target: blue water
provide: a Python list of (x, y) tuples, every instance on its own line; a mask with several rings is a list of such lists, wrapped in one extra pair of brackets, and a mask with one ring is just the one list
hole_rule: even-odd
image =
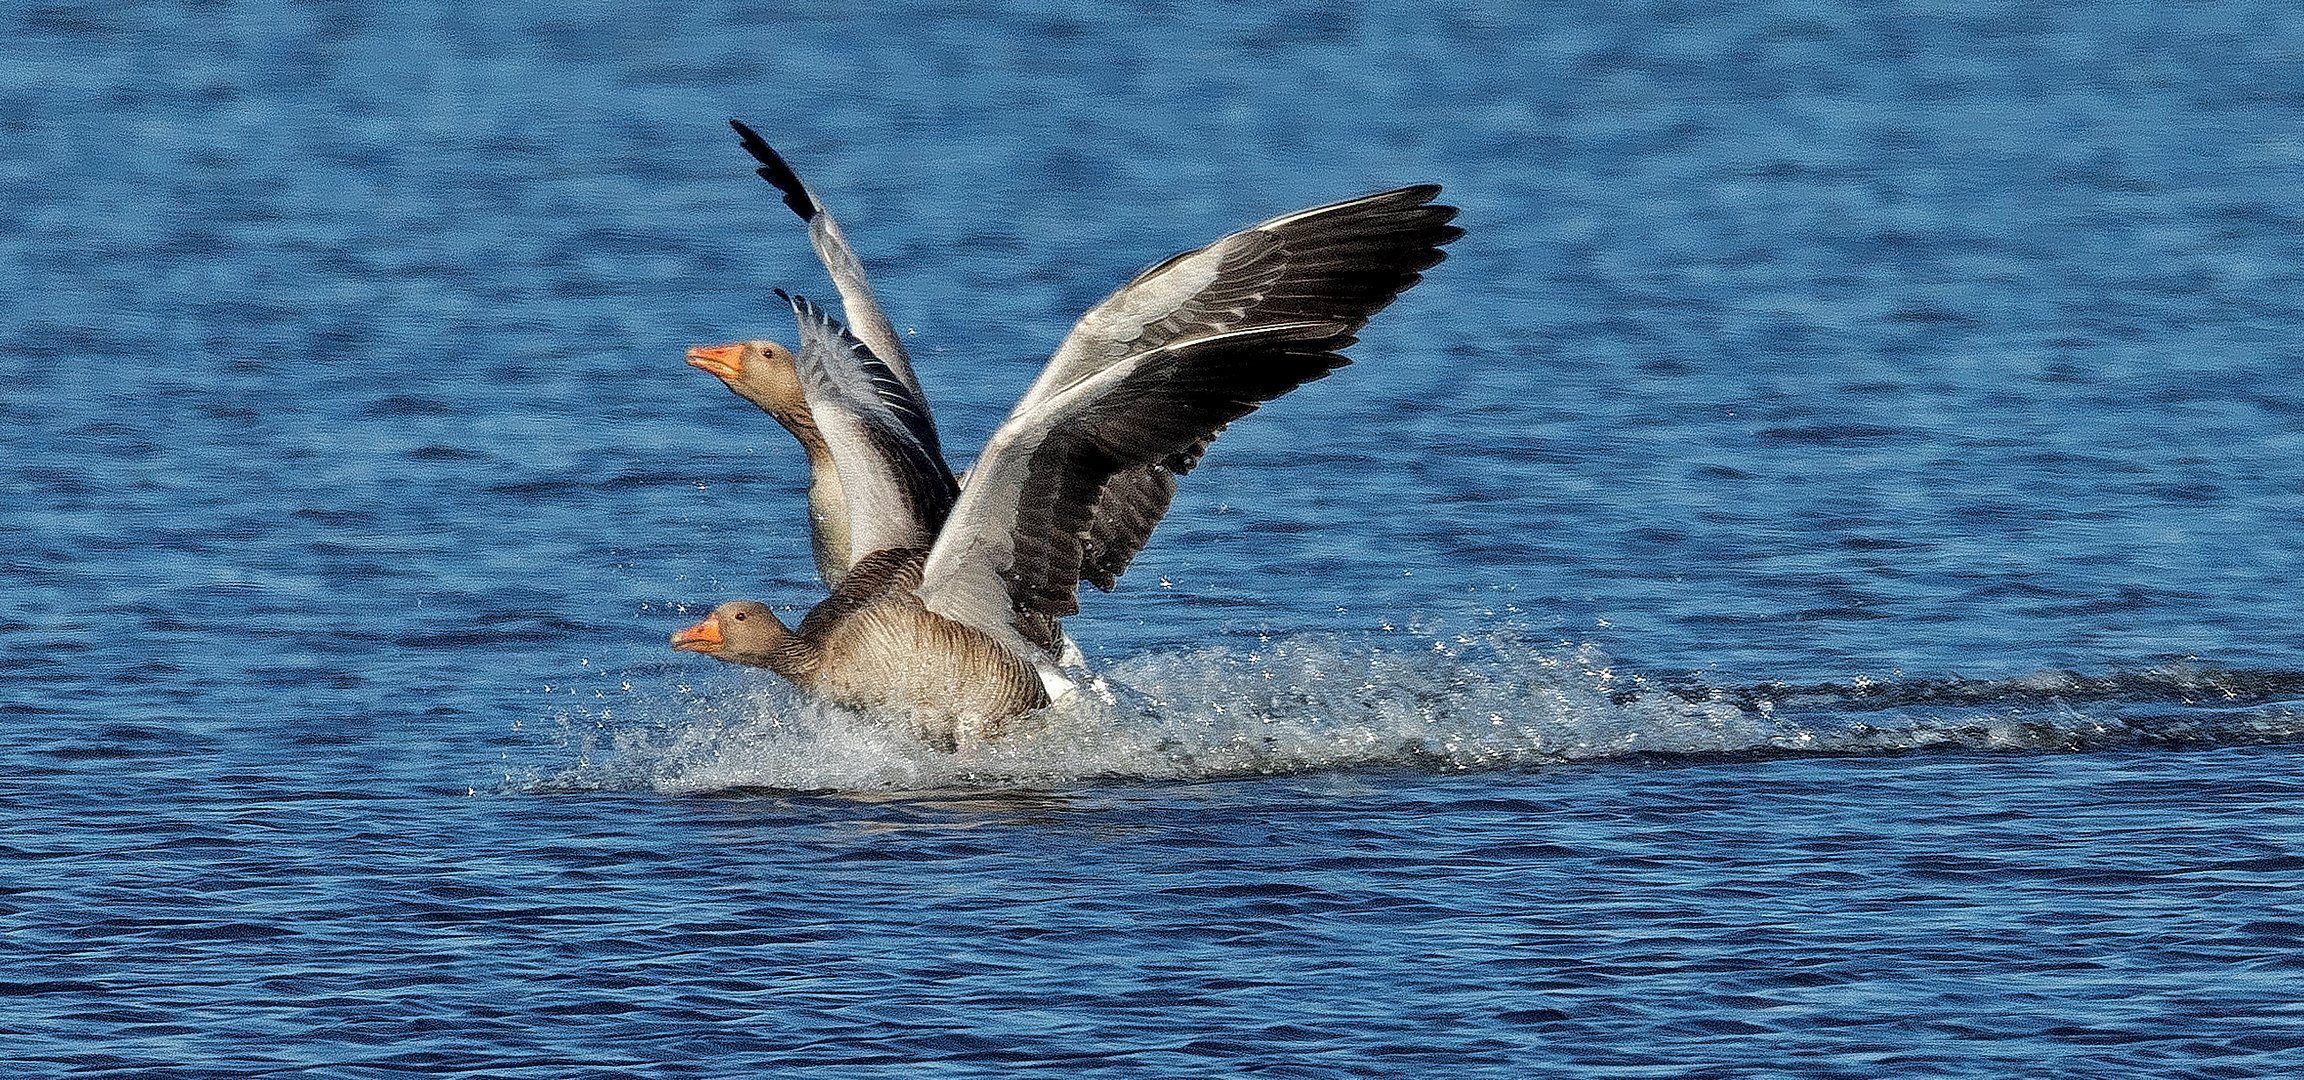
[[(428, 15), (351, 5), (16, 6), (0, 21), (0, 779), (0, 1072), (8, 1076), (730, 1076), (2257, 1077), (2304, 1071), (2304, 597), (2304, 16), (2290, 5), (1678, 5), (959, 9), (899, 1), (859, 11), (752, 4), (497, 4)], [(791, 157), (862, 248), (963, 464), (1077, 313), (1146, 263), (1272, 214), (1408, 181), (1443, 182), (1468, 235), (1365, 335), (1355, 363), (1227, 432), (1122, 586), (1067, 624), (1116, 691), (978, 754), (950, 757), (750, 673), (668, 651), (664, 637), (717, 599), (755, 595), (796, 613), (814, 598), (796, 449), (767, 419), (679, 361), (685, 346), (792, 332), (772, 287), (830, 298), (801, 232), (734, 145), (724, 118), (745, 116)]]

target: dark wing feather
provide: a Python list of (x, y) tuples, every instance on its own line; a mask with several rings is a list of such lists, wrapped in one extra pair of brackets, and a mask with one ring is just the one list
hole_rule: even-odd
[(819, 211), (812, 195), (783, 158), (759, 135), (739, 119), (731, 118), (728, 123), (739, 134), (742, 147), (761, 164), (755, 172), (780, 190), (786, 205), (804, 220), (813, 219)]
[[(1078, 612), (1076, 583), (1092, 573), (1115, 574), (1127, 564), (1109, 565), (1116, 548), (1091, 551), (1100, 517), (1129, 536), (1148, 536), (1174, 491), (1174, 473), (1164, 465), (1214, 437), (1215, 433), (1269, 400), (1348, 363), (1340, 352), (1354, 340), (1340, 325), (1329, 323), (1266, 328), (1164, 347), (1079, 417), (1056, 430), (1032, 456), (1017, 517), (1015, 558), (1005, 577), (1015, 608), (1061, 618)], [(1131, 477), (1124, 492), (1109, 491), (1114, 477)], [(1107, 564), (1091, 567), (1091, 553)]]
[(1083, 542), (1081, 579), (1108, 593), (1116, 587), (1119, 576), (1124, 573), (1165, 514), (1175, 494), (1179, 470), (1164, 462), (1125, 469), (1113, 476), (1100, 493)]
[[(1036, 627), (1078, 611), (1076, 586), (1090, 571), (1092, 523), (1115, 476), (1183, 458), (1221, 429), (1262, 404), (1347, 362), (1341, 353), (1354, 339), (1339, 323), (1319, 322), (1261, 327), (1175, 342), (1114, 365), (1003, 425), (993, 437), (929, 557), (919, 594), (932, 611), (1010, 640), (1034, 641)], [(1129, 497), (1127, 508), (1154, 520), (1165, 507), (1166, 491), (1153, 500)]]

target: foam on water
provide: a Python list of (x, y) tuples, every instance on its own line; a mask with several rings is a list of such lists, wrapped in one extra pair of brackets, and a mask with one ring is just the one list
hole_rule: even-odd
[(2047, 751), (2282, 742), (2304, 739), (2304, 676), (2171, 665), (2099, 676), (2051, 670), (2000, 680), (1945, 678), (1726, 688), (1674, 683), (1624, 672), (1594, 644), (1528, 642), (1509, 629), (1404, 644), (1398, 635), (1357, 638), (1317, 635), (1272, 639), (1251, 650), (1210, 647), (1146, 654), (1106, 668), (1112, 702), (1084, 696), (1036, 714), (1009, 736), (942, 753), (894, 719), (821, 704), (762, 671), (688, 672), (633, 690), (620, 706), (572, 710), (558, 717), (561, 739), (580, 759), (554, 775), (507, 779), (527, 790), (652, 790), (666, 793), (873, 792), (1055, 787), (1094, 782), (1203, 779), (1371, 768), (1453, 771), (1519, 768), (1614, 759), (1881, 754), (1926, 750)]

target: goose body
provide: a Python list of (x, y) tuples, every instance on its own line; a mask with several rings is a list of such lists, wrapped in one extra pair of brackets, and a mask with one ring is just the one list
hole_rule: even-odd
[(1111, 590), (1166, 511), (1177, 484), (1226, 426), (1270, 400), (1341, 366), (1360, 326), (1444, 257), (1440, 248), (1462, 234), (1434, 184), (1395, 189), (1279, 217), (1153, 265), (1083, 316), (984, 448), (963, 491), (945, 463), (924, 395), (831, 217), (767, 145), (738, 123), (748, 148), (810, 228), (854, 327), (844, 326), (805, 299), (787, 296), (801, 333), (797, 353), (763, 341), (691, 352), (689, 359), (774, 416), (808, 449), (813, 539), (831, 595), (790, 628), (758, 601), (731, 601), (671, 638), (675, 647), (774, 671), (814, 694), (845, 705), (907, 709), (947, 746), (960, 733), (997, 734), (1002, 722), (1069, 691), (1061, 618), (1077, 612), (1080, 581)]
[(805, 452), (810, 477), (807, 495), (812, 553), (820, 578), (828, 590), (837, 588), (856, 561), (848, 539), (848, 511), (839, 473), (799, 385), (794, 356), (783, 346), (771, 341), (755, 340), (688, 350), (686, 362), (719, 378), (730, 390), (764, 410), (793, 436)]
[(856, 707), (897, 709), (914, 715), (927, 739), (950, 749), (963, 737), (997, 734), (1002, 720), (1049, 704), (1049, 688), (1035, 667), (988, 635), (927, 610), (916, 594), (928, 551), (915, 548), (879, 552), (854, 568), (832, 595), (812, 609), (797, 629), (789, 628), (764, 604), (747, 600), (722, 603), (702, 621), (672, 636), (673, 646), (733, 663), (768, 668), (819, 697)]

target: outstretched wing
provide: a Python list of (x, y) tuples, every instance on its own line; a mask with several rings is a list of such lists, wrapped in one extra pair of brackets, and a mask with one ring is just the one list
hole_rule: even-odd
[(891, 549), (927, 547), (952, 509), (958, 488), (942, 456), (935, 429), (916, 393), (860, 341), (806, 298), (787, 296), (799, 326), (800, 347), (796, 365), (808, 405), (838, 471), (849, 518), (850, 550), (859, 562), (872, 553)]
[[(1183, 340), (1245, 328), (1295, 322), (1333, 322), (1351, 334), (1445, 257), (1440, 248), (1461, 236), (1454, 207), (1434, 203), (1439, 186), (1419, 185), (1356, 198), (1275, 218), (1152, 266), (1081, 317), (1011, 416), (1022, 415), (1044, 399), (1120, 360)], [(1169, 458), (1126, 469), (1108, 483), (1088, 521), (1081, 578), (1108, 592), (1142, 548), (1173, 498), (1176, 476), (1191, 469), (1218, 431), (1214, 430)]]
[(1297, 322), (1336, 322), (1352, 333), (1445, 257), (1440, 248), (1463, 235), (1451, 223), (1457, 208), (1431, 202), (1440, 192), (1438, 185), (1419, 185), (1364, 196), (1277, 217), (1149, 267), (1081, 317), (1011, 415), (1021, 414), (1048, 396), (1120, 359), (1174, 342), (1248, 327)]
[(745, 150), (761, 163), (755, 172), (780, 190), (784, 203), (808, 224), (812, 246), (840, 294), (845, 320), (852, 331), (906, 388), (927, 416), (926, 401), (896, 331), (876, 301), (862, 265), (833, 218), (780, 155), (745, 123), (732, 118), (729, 125), (737, 132)]
[(930, 610), (990, 634), (1022, 652), (1042, 639), (1049, 621), (1076, 612), (1090, 523), (1109, 482), (1132, 469), (1173, 461), (1259, 405), (1348, 362), (1340, 352), (1354, 340), (1342, 322), (1289, 322), (1178, 340), (1121, 359), (1010, 417), (993, 435), (928, 557), (918, 593)]

